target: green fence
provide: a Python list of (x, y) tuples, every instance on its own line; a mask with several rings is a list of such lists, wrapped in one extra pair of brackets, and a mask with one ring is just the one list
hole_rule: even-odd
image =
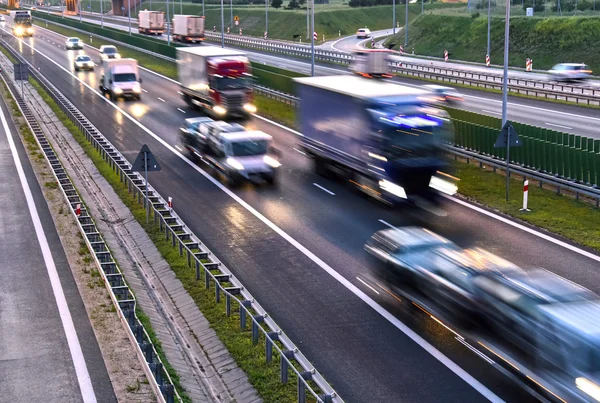
[[(522, 142), (522, 147), (511, 147), (510, 154), (510, 161), (516, 164), (563, 178), (593, 185), (600, 185), (600, 140), (556, 131), (518, 123), (512, 123)], [(506, 148), (493, 148), (501, 128), (501, 120), (496, 118), (456, 109), (447, 109), (453, 120), (455, 127), (455, 145), (490, 156), (506, 159)]]

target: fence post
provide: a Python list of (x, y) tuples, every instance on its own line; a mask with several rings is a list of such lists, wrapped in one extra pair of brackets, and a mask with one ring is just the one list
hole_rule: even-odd
[(252, 344), (255, 345), (258, 343), (259, 333), (259, 323), (265, 322), (264, 321), (264, 316), (260, 315), (256, 315), (253, 317), (252, 326)]
[(295, 351), (291, 350), (285, 350), (287, 351), (283, 351), (282, 355), (280, 357), (280, 377), (281, 381), (283, 384), (287, 384), (288, 380), (288, 371), (289, 367), (288, 363), (286, 359), (291, 359), (294, 357)]
[(267, 364), (272, 362), (272, 358), (273, 342), (278, 340), (279, 336), (279, 332), (268, 332), (267, 335), (265, 348), (266, 350), (266, 360)]
[(251, 301), (245, 300), (244, 301), (240, 301), (240, 305), (239, 309), (240, 315), (240, 326), (241, 330), (245, 330), (246, 328), (246, 310), (243, 308), (249, 308), (251, 305)]

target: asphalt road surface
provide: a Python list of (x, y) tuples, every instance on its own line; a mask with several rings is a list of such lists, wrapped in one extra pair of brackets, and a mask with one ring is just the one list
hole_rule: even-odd
[[(231, 191), (208, 173), (205, 166), (196, 166), (181, 156), (177, 132), (182, 119), (199, 115), (180, 99), (176, 82), (142, 71), (144, 93), (140, 102), (119, 102), (115, 105), (97, 94), (99, 72), (73, 73), (72, 62), (76, 51), (64, 51), (62, 37), (45, 31), (20, 45), (14, 38), (9, 41), (57, 86), (131, 162), (143, 144), (148, 145), (164, 168), (149, 179), (164, 197), (173, 197), (179, 214), (187, 224), (220, 258), (244, 284), (345, 399), (354, 402), (425, 402), (530, 401), (531, 397), (458, 341), (452, 333), (406, 301), (398, 301), (372, 281), (362, 247), (372, 233), (389, 225), (423, 225), (463, 246), (480, 246), (520, 265), (543, 267), (599, 292), (597, 269), (600, 258), (570, 246), (560, 246), (533, 230), (526, 231), (490, 213), (480, 213), (468, 204), (451, 201), (447, 203), (448, 218), (426, 217), (408, 210), (390, 210), (359, 196), (342, 183), (316, 176), (308, 159), (296, 150), (296, 133), (256, 117), (248, 125), (271, 134), (282, 153), (282, 169), (279, 187), (248, 186)], [(97, 60), (97, 52), (86, 48), (86, 52)]]

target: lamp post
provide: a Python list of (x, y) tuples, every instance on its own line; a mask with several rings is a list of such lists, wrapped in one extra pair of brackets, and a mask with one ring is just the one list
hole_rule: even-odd
[(268, 33), (268, 0), (265, 0), (265, 16), (266, 20), (265, 31), (266, 32)]
[(491, 60), (490, 48), (490, 31), (491, 11), (491, 0), (488, 0), (488, 14), (487, 33), (487, 53), (486, 53), (490, 58)]
[(315, 5), (314, 0), (307, 0), (312, 3), (311, 14), (311, 25), (312, 29), (311, 42), (311, 76), (315, 76), (315, 56), (314, 43), (315, 37), (314, 32), (315, 34), (314, 17), (314, 11)]
[[(393, 0), (393, 33), (395, 36), (396, 28), (396, 2), (397, 1)], [(409, 0), (404, 0), (407, 1)]]
[(128, 0), (128, 19), (129, 31), (129, 35), (131, 35), (131, 16), (130, 1), (132, 0)]
[(409, 0), (405, 0), (406, 7), (405, 8), (405, 48), (409, 49), (408, 48), (408, 8)]
[(223, 0), (221, 0), (221, 36), (222, 48), (224, 48), (224, 4)]
[[(506, 0), (506, 8), (505, 31), (504, 56), (503, 86), (502, 115), (502, 126), (504, 129), (507, 119), (507, 95), (508, 73), (509, 38), (510, 18), (510, 0)], [(507, 138), (506, 161), (506, 199), (508, 202), (509, 196), (509, 182), (510, 178), (509, 171), (509, 164), (510, 160), (509, 156), (510, 148), (510, 138), (511, 130), (508, 130)]]

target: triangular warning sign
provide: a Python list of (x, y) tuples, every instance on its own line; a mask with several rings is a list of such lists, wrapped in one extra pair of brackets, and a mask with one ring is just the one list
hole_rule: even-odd
[(161, 169), (156, 159), (149, 149), (147, 145), (144, 144), (140, 152), (136, 158), (132, 166), (132, 171), (144, 172), (147, 167), (147, 171), (160, 171)]
[(522, 146), (522, 143), (516, 131), (512, 125), (508, 120), (504, 126), (495, 143), (493, 148), (499, 148), (506, 147), (510, 138), (510, 142), (509, 146), (513, 147), (518, 146)]

